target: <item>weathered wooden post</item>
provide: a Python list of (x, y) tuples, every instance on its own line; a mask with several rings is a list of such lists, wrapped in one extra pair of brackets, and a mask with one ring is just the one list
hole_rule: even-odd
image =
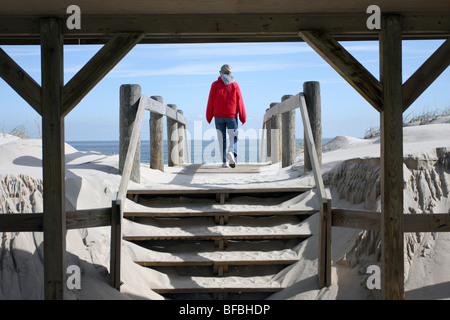
[[(178, 122), (170, 117), (167, 117), (167, 137), (168, 159), (168, 164), (170, 167), (179, 165), (179, 147), (178, 142), (179, 138), (178, 127)], [(167, 106), (173, 110), (177, 111), (177, 104), (168, 104)]]
[[(271, 119), (270, 119), (265, 122), (266, 136), (266, 161), (271, 158)], [(270, 110), (267, 107), (266, 112)]]
[(42, 123), (43, 191), (43, 205), (45, 214), (43, 216), (44, 248), (44, 297), (48, 300), (63, 300), (64, 296), (66, 271), (65, 266), (66, 242), (65, 176), (64, 129), (64, 117), (61, 113), (61, 91), (64, 85), (63, 72), (63, 44), (62, 23), (60, 19), (54, 18), (44, 18), (40, 20), (41, 44), (41, 67), (42, 93), (41, 97)]
[[(295, 127), (295, 109), (290, 111), (284, 112), (281, 117), (282, 117), (282, 167), (286, 167), (292, 165), (295, 161), (296, 154)], [(282, 102), (293, 96), (291, 95), (284, 95), (281, 99)]]
[[(178, 144), (179, 160), (179, 164), (183, 164), (185, 159), (184, 152), (184, 147), (185, 139), (184, 135), (186, 128), (187, 127), (183, 124), (179, 122), (178, 123)], [(183, 111), (181, 110), (177, 110), (177, 112), (182, 115), (183, 115)]]
[[(164, 172), (164, 152), (163, 129), (163, 115), (151, 112), (150, 115), (150, 169), (157, 169)], [(159, 96), (152, 96), (151, 98), (159, 102), (163, 103), (163, 98)]]
[[(321, 108), (320, 87), (320, 83), (316, 81), (312, 81), (303, 83), (303, 91), (305, 98), (308, 113), (315, 146), (317, 154), (319, 165), (322, 164), (322, 138), (321, 115)], [(312, 166), (310, 160), (309, 151), (306, 143), (304, 143), (304, 168), (305, 172), (312, 170)]]
[(404, 284), (404, 235), (403, 218), (404, 214), (403, 179), (403, 142), (402, 119), (403, 114), (402, 57), (402, 29), (401, 17), (396, 15), (387, 15), (382, 17), (382, 26), (380, 34), (380, 79), (383, 91), (383, 108), (380, 114), (381, 157), (381, 257), (382, 261), (381, 272), (381, 285), (383, 299), (405, 299)]
[[(277, 163), (280, 161), (281, 157), (281, 129), (282, 125), (281, 118), (281, 114), (277, 114), (272, 117), (270, 121), (271, 123), (271, 128), (270, 132), (271, 140), (271, 162), (273, 163)], [(271, 109), (279, 103), (271, 103), (270, 105)]]
[[(119, 172), (122, 173), (131, 137), (141, 95), (141, 86), (134, 84), (128, 84), (126, 85), (121, 85), (120, 90), (120, 125), (119, 148)], [(140, 183), (140, 140), (138, 142), (132, 168), (130, 179), (135, 182)]]

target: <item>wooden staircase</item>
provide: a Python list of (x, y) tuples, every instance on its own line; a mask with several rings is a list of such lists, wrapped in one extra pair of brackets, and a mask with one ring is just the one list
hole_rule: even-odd
[(275, 274), (299, 260), (294, 247), (312, 234), (308, 226), (301, 221), (318, 211), (314, 206), (304, 204), (310, 188), (262, 187), (249, 189), (239, 188), (187, 188), (183, 187), (161, 190), (140, 189), (128, 191), (124, 209), (123, 239), (132, 242), (136, 263), (166, 273), (170, 282), (150, 289), (170, 299), (243, 299), (261, 299), (283, 289), (282, 285), (272, 279)]

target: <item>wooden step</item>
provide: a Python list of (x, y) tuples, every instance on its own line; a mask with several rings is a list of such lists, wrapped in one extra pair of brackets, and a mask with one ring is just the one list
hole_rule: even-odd
[(160, 294), (207, 293), (241, 293), (262, 292), (273, 293), (278, 292), (284, 289), (279, 282), (271, 280), (271, 277), (264, 276), (256, 277), (245, 278), (247, 277), (192, 277), (181, 279), (179, 279), (172, 277), (169, 286), (154, 287), (150, 288), (154, 291)]
[(206, 199), (190, 198), (183, 196), (172, 198), (159, 197), (151, 199), (141, 199), (138, 203), (129, 199), (125, 200), (124, 213), (124, 217), (170, 217), (223, 216), (259, 216), (282, 215), (311, 215), (319, 211), (319, 205), (316, 200), (312, 191), (295, 196), (271, 197), (266, 197), (262, 200), (258, 198), (243, 196), (230, 199), (226, 198), (219, 202), (213, 199)]
[(222, 276), (229, 271), (229, 266), (258, 266), (281, 265), (287, 266), (297, 262), (298, 260), (294, 251), (290, 250), (276, 251), (272, 252), (258, 253), (251, 251), (246, 252), (244, 251), (232, 252), (228, 251), (208, 252), (195, 252), (177, 255), (170, 255), (154, 252), (143, 255), (139, 255), (135, 258), (134, 262), (142, 266), (151, 267), (185, 267), (189, 266), (206, 267), (213, 267), (214, 274)]
[(250, 194), (273, 193), (302, 193), (311, 190), (312, 186), (285, 186), (287, 187), (279, 186), (275, 187), (270, 185), (266, 186), (257, 186), (250, 188), (246, 186), (235, 185), (237, 186), (223, 188), (215, 186), (198, 188), (200, 187), (173, 187), (167, 186), (163, 188), (159, 187), (158, 189), (150, 188), (149, 187), (140, 189), (128, 189), (127, 195), (131, 196), (136, 195), (172, 195), (201, 194)]
[(199, 241), (218, 241), (222, 240), (226, 241), (233, 240), (259, 240), (294, 239), (305, 239), (309, 238), (312, 234), (243, 234), (215, 235), (211, 234), (209, 235), (124, 235), (122, 240), (133, 241), (139, 241), (162, 240), (176, 240)]
[(284, 289), (284, 287), (278, 286), (270, 286), (248, 287), (244, 287), (239, 286), (235, 287), (202, 287), (192, 288), (188, 287), (166, 288), (151, 288), (151, 290), (159, 294), (181, 294), (204, 293), (275, 293), (280, 291)]
[(213, 240), (217, 241), (240, 240), (273, 239), (305, 239), (311, 236), (312, 233), (308, 225), (299, 222), (297, 218), (293, 217), (243, 218), (236, 218), (232, 224), (224, 225), (213, 225), (205, 218), (191, 218), (190, 221), (170, 220), (165, 219), (161, 220), (154, 220), (155, 218), (146, 218), (153, 219), (151, 224), (136, 223), (127, 219), (123, 219), (123, 239), (131, 241), (154, 240)]

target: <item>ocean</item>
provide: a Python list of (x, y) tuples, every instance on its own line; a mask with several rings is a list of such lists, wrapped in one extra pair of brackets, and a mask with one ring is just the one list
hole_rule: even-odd
[[(219, 162), (221, 161), (218, 147), (218, 143), (214, 140), (213, 141), (191, 140), (190, 150), (191, 158), (191, 162), (197, 164)], [(96, 151), (106, 155), (119, 154), (119, 141), (68, 141), (66, 142), (79, 151)], [(238, 141), (238, 162), (258, 162), (260, 157), (260, 141), (255, 139), (247, 139), (244, 141)], [(150, 140), (141, 140), (141, 163), (149, 163), (150, 159)], [(168, 164), (167, 143), (165, 139), (164, 144), (164, 163)], [(303, 145), (302, 139), (297, 139), (296, 142), (297, 148)], [(322, 140), (324, 144), (331, 140), (331, 138), (326, 138)]]

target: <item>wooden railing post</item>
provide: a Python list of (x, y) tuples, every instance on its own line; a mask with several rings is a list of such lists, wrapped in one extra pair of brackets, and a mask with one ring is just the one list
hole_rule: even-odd
[[(177, 123), (178, 127), (178, 146), (179, 160), (179, 164), (183, 164), (185, 161), (185, 150), (184, 145), (186, 141), (187, 143), (187, 137), (185, 137), (186, 129), (186, 125), (183, 124), (179, 122)], [(183, 115), (183, 111), (181, 110), (176, 110), (179, 114)]]
[[(303, 83), (303, 90), (305, 98), (307, 110), (309, 116), (309, 120), (312, 132), (313, 140), (317, 154), (319, 166), (322, 162), (322, 139), (321, 116), (321, 108), (320, 87), (320, 83), (316, 81), (311, 81)], [(309, 151), (310, 149), (306, 143), (304, 143), (304, 168), (305, 172), (312, 170), (312, 165), (310, 161)]]
[[(163, 115), (159, 114), (155, 112), (150, 112), (150, 168), (159, 170), (164, 172), (164, 156), (163, 127)], [(163, 98), (159, 96), (152, 96), (151, 98), (159, 102), (163, 103)]]
[[(168, 166), (172, 167), (179, 165), (179, 145), (178, 141), (179, 139), (178, 126), (178, 122), (170, 117), (166, 117), (167, 125), (167, 132)], [(177, 104), (169, 104), (166, 106), (176, 111), (177, 111)]]
[[(278, 114), (274, 116), (269, 120), (271, 122), (270, 131), (268, 134), (271, 138), (270, 137), (271, 149), (271, 154), (270, 158), (272, 163), (278, 163), (281, 159), (281, 128), (282, 124), (281, 119), (281, 114)], [(271, 102), (270, 107), (271, 108), (275, 107), (278, 103), (272, 103)]]
[[(269, 120), (265, 121), (265, 122), (263, 125), (263, 131), (265, 126), (266, 132), (266, 161), (268, 161), (271, 157), (271, 126), (272, 122), (270, 118)], [(266, 113), (271, 109), (267, 108), (266, 111)]]
[[(119, 154), (119, 172), (122, 174), (129, 145), (136, 116), (138, 110), (139, 100), (141, 97), (141, 86), (133, 84), (131, 85), (121, 85), (120, 90), (120, 121)], [(130, 178), (133, 181), (139, 183), (140, 181), (140, 140), (138, 140), (137, 146)]]
[(114, 289), (120, 290), (121, 278), (121, 256), (122, 234), (122, 209), (121, 200), (112, 200), (111, 225), (111, 237), (110, 241), (111, 245), (110, 258), (110, 284)]
[[(295, 136), (295, 109), (282, 113), (281, 117), (282, 119), (282, 141), (281, 145), (282, 153), (282, 167), (286, 167), (292, 165), (295, 161), (296, 152), (295, 149), (296, 145)], [(282, 102), (292, 97), (292, 95), (284, 95), (281, 100)]]

